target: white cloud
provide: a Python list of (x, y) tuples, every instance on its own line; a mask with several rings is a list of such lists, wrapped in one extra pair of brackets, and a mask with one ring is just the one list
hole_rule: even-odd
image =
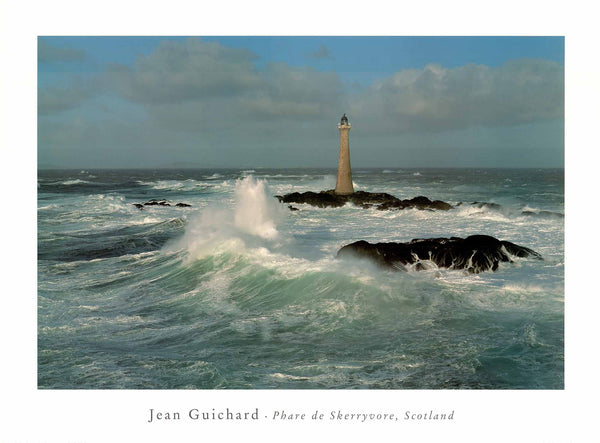
[(370, 86), (361, 94), (355, 97), (352, 103), (354, 117), (370, 123), (369, 127), (390, 132), (407, 131), (437, 131), (478, 126), (496, 126), (515, 125), (550, 119), (561, 119), (564, 114), (564, 66), (550, 61), (525, 59), (515, 60), (496, 68), (471, 64), (450, 69), (435, 65), (429, 65), (420, 70), (410, 69), (400, 71)]
[(197, 38), (191, 38), (181, 42), (173, 41), (162, 41), (154, 52), (147, 56), (140, 56), (131, 67), (115, 64), (110, 66), (106, 74), (107, 85), (112, 88), (123, 97), (135, 102), (149, 105), (200, 100), (213, 97), (227, 97), (242, 94), (260, 85), (260, 78), (253, 64), (254, 55), (250, 51), (242, 49), (228, 48), (215, 42), (205, 42)]
[(250, 51), (227, 47), (215, 42), (206, 42), (196, 37), (181, 42), (164, 40), (151, 55), (138, 57), (133, 66), (111, 65), (104, 76), (104, 86), (107, 91), (112, 91), (121, 97), (144, 106), (156, 125), (169, 129), (193, 131), (205, 131), (226, 128), (246, 134), (257, 129), (252, 126), (291, 120), (303, 122), (327, 119), (330, 115), (339, 113), (344, 97), (342, 82), (336, 73), (318, 71), (310, 67), (292, 67), (282, 63), (269, 63), (260, 71), (254, 65), (255, 57)]
[(77, 78), (68, 86), (49, 86), (38, 89), (38, 114), (43, 115), (55, 113), (76, 108), (97, 92), (95, 88), (90, 84), (85, 84), (81, 79)]

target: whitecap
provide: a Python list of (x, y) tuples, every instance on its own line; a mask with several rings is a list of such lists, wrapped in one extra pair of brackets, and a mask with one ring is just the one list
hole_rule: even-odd
[(224, 177), (221, 174), (217, 173), (213, 173), (213, 174), (209, 176), (205, 176), (205, 179), (209, 180), (213, 180), (218, 179)]
[(56, 183), (55, 184), (69, 185), (86, 184), (96, 184), (94, 183), (89, 181), (78, 179), (71, 179), (73, 180), (68, 180)]

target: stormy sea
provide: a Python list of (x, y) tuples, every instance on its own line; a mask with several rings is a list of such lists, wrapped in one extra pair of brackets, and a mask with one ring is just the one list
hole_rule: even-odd
[[(293, 210), (274, 196), (288, 193), (334, 189), (335, 169), (256, 169), (250, 170), (38, 170), (38, 387), (42, 389), (562, 389), (564, 385), (564, 170), (558, 169), (354, 169), (354, 190), (389, 193), (403, 200), (421, 196), (450, 203), (451, 210), (390, 209), (364, 208), (350, 203), (334, 209), (293, 203)], [(494, 270), (474, 274), (464, 270), (439, 268), (392, 270), (361, 259), (336, 259), (340, 247), (359, 240), (371, 242), (407, 242), (415, 238), (464, 237), (480, 233), (530, 248), (540, 254), (544, 260), (517, 257)]]

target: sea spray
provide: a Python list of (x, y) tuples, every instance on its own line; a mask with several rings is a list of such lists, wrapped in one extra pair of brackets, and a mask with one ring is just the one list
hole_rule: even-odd
[(190, 217), (186, 231), (182, 238), (168, 244), (164, 249), (171, 251), (182, 249), (187, 249), (191, 260), (198, 259), (209, 255), (220, 254), (227, 251), (241, 252), (248, 247), (257, 248), (262, 248), (266, 245), (276, 246), (281, 239), (276, 223), (282, 217), (283, 209), (269, 193), (265, 182), (248, 176), (236, 181), (233, 206), (226, 206), (222, 203), (208, 206), (195, 216)]
[(255, 179), (250, 175), (241, 180), (236, 181), (235, 194), (235, 226), (245, 232), (267, 239), (272, 240), (277, 238), (279, 234), (275, 225), (277, 219), (281, 214), (280, 207), (271, 196), (268, 195), (266, 185), (264, 181)]

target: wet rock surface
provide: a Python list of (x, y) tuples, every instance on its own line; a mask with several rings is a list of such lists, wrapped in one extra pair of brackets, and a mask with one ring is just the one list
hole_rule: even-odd
[(178, 203), (174, 205), (171, 205), (167, 200), (163, 199), (152, 199), (142, 203), (133, 203), (133, 205), (137, 208), (141, 210), (144, 210), (145, 206), (165, 206), (186, 207), (191, 207), (191, 205), (186, 203)]
[(323, 208), (328, 207), (341, 207), (347, 203), (351, 203), (363, 208), (374, 208), (379, 210), (406, 209), (410, 208), (436, 210), (447, 210), (452, 209), (452, 205), (439, 200), (432, 201), (426, 197), (420, 196), (410, 199), (401, 200), (391, 194), (385, 193), (374, 193), (363, 191), (357, 191), (349, 195), (341, 195), (335, 194), (334, 190), (315, 192), (310, 191), (302, 193), (295, 192), (281, 196), (277, 195), (278, 200), (283, 203), (303, 203)]
[(422, 270), (434, 267), (452, 269), (464, 269), (471, 273), (478, 273), (489, 270), (496, 271), (500, 262), (513, 262), (512, 257), (529, 257), (537, 259), (542, 259), (541, 255), (531, 249), (506, 241), (502, 241), (488, 235), (474, 235), (463, 239), (458, 237), (423, 239), (414, 239), (406, 243), (380, 243), (372, 244), (363, 240), (346, 245), (338, 251), (337, 258), (351, 257), (366, 258), (386, 268), (401, 270), (405, 270), (409, 267), (415, 270)]

